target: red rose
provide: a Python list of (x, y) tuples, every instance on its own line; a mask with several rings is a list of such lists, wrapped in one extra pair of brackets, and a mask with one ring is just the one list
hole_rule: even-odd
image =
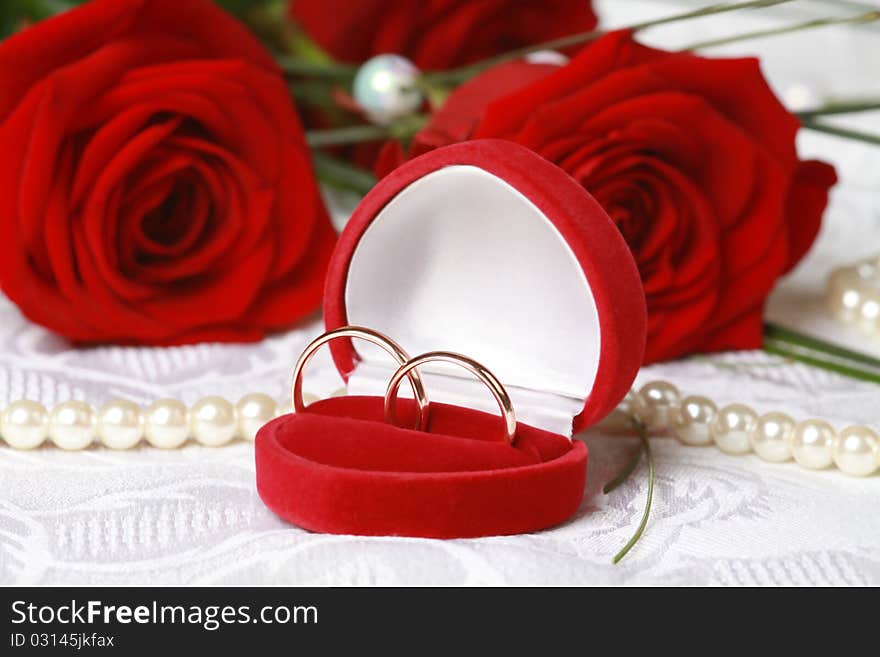
[[(780, 104), (763, 78), (756, 59), (709, 59), (688, 53), (669, 53), (636, 44), (628, 33), (618, 31), (593, 42), (564, 67), (515, 63), (494, 68), (456, 90), (432, 121), (413, 141), (410, 157), (451, 142), (480, 138), (504, 138), (527, 146), (562, 167), (591, 192), (617, 224), (634, 253), (645, 286), (649, 315), (646, 363), (694, 352), (760, 347), (764, 303), (776, 280), (798, 262), (815, 239), (830, 187), (837, 181), (833, 168), (823, 162), (799, 162), (794, 145), (799, 121)], [(386, 170), (400, 158), (393, 144), (383, 155), (380, 169)]]
[(357, 63), (377, 54), (394, 53), (406, 56), (423, 69), (443, 69), (457, 66), (523, 46), (538, 43), (566, 35), (592, 29), (597, 22), (588, 0), (424, 0), (291, 0), (290, 14), (319, 45), (339, 60)]
[(302, 131), (286, 85), (270, 57), (246, 29), (207, 0), (96, 0), (8, 39), (0, 50), (0, 286), (28, 317), (76, 341), (178, 343), (199, 340), (248, 340), (261, 338), (265, 330), (288, 325), (318, 307), (326, 262), (335, 237), (319, 197)]

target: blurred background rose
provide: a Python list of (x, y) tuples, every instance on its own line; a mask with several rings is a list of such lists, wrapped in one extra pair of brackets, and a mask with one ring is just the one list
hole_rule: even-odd
[(443, 69), (457, 66), (510, 50), (593, 28), (597, 22), (589, 0), (428, 0), (415, 2), (410, 0), (290, 0), (290, 16), (318, 44), (339, 61), (357, 63), (379, 54), (394, 53), (406, 56), (422, 69)]
[[(815, 240), (830, 188), (836, 180), (833, 168), (820, 162), (799, 162), (794, 141), (800, 123), (776, 98), (762, 76), (757, 59), (713, 59), (649, 48), (636, 43), (627, 32), (613, 32), (586, 46), (571, 62), (560, 66), (514, 62), (492, 68), (458, 88), (411, 143), (410, 157), (466, 139), (503, 138), (525, 145), (565, 169), (601, 203), (628, 242), (643, 278), (649, 313), (646, 363), (696, 352), (758, 348), (762, 344), (764, 303), (778, 278), (796, 264)], [(380, 176), (399, 163), (400, 142), (391, 142), (380, 165)]]

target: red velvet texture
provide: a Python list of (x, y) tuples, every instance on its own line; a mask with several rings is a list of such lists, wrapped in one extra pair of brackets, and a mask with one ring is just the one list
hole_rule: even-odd
[[(596, 302), (601, 330), (601, 351), (596, 381), (581, 413), (574, 420), (575, 431), (590, 425), (609, 414), (627, 393), (642, 362), (646, 331), (646, 308), (642, 283), (630, 251), (619, 231), (599, 204), (577, 182), (561, 169), (523, 146), (500, 140), (475, 140), (437, 149), (404, 164), (381, 180), (359, 204), (341, 235), (330, 261), (325, 289), (324, 312), (327, 330), (346, 325), (345, 290), (350, 261), (361, 237), (385, 205), (410, 184), (443, 167), (457, 165), (474, 165), (504, 180), (526, 196), (550, 219), (565, 239), (584, 271)], [(341, 339), (329, 344), (337, 367), (346, 379), (354, 369), (357, 356), (351, 340)], [(535, 340), (550, 339), (554, 336), (535, 336)], [(479, 360), (479, 354), (467, 354)]]
[(267, 506), (281, 517), (311, 531), (340, 534), (389, 535), (448, 538), (514, 534), (535, 531), (561, 523), (576, 511), (582, 498), (586, 475), (587, 449), (583, 443), (521, 424), (513, 448), (504, 441), (500, 417), (456, 406), (432, 403), (428, 428), (424, 432), (405, 428), (414, 424), (415, 404), (410, 400), (399, 401), (399, 428), (383, 422), (381, 397), (341, 397), (315, 402), (303, 413), (286, 415), (264, 426), (257, 435), (255, 449), (258, 493)]

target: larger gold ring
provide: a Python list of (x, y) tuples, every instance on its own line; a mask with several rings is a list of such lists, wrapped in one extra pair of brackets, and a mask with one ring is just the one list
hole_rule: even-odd
[[(301, 354), (295, 366), (292, 378), (292, 405), (295, 413), (299, 413), (306, 409), (302, 393), (302, 373), (306, 365), (321, 346), (337, 338), (359, 338), (381, 347), (395, 359), (400, 366), (404, 365), (409, 359), (408, 354), (395, 342), (386, 336), (371, 329), (355, 326), (345, 326), (327, 332), (312, 341)], [(423, 430), (427, 423), (427, 416), (428, 400), (419, 372), (409, 372), (409, 379), (418, 407), (417, 429)]]
[(472, 359), (457, 353), (441, 351), (435, 351), (422, 354), (407, 361), (392, 376), (385, 394), (384, 403), (385, 421), (396, 426), (396, 403), (399, 385), (404, 376), (408, 376), (420, 366), (429, 362), (440, 361), (459, 365), (470, 371), (488, 387), (498, 404), (504, 421), (505, 439), (509, 445), (513, 445), (515, 438), (517, 423), (511, 399), (501, 382), (485, 367)]

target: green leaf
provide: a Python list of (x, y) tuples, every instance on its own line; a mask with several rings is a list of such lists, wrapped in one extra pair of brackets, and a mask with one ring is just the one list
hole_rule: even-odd
[(4, 0), (0, 6), (0, 39), (7, 37), (20, 29), (27, 24), (47, 18), (67, 10), (87, 0)]
[(242, 16), (250, 12), (255, 9), (260, 9), (270, 5), (274, 5), (278, 4), (277, 0), (215, 0), (216, 3), (231, 13)]
[[(25, 25), (50, 17), (84, 3), (88, 0), (0, 0), (0, 39), (7, 37), (20, 29)], [(284, 13), (284, 0), (214, 0), (217, 4), (231, 13), (243, 18), (257, 10), (271, 9), (276, 13)]]

